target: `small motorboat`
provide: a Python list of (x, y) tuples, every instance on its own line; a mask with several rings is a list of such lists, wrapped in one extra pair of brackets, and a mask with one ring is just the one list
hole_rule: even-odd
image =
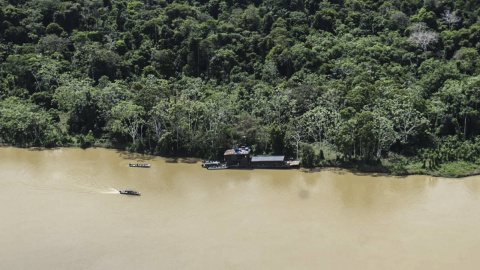
[(129, 165), (130, 167), (134, 167), (149, 168), (150, 166), (150, 164), (134, 164), (130, 163)]
[(220, 161), (207, 161), (203, 160), (202, 163), (202, 167), (205, 168), (215, 167), (221, 164)]
[(215, 165), (207, 167), (205, 167), (209, 170), (217, 170), (226, 169), (228, 168), (226, 164), (218, 164), (220, 165)]
[(120, 194), (129, 195), (135, 195), (139, 196), (142, 195), (138, 192), (133, 190), (123, 190), (125, 191), (120, 190), (119, 192)]

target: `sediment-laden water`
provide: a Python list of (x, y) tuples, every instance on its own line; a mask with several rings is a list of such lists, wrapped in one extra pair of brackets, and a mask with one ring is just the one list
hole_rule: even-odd
[[(480, 178), (446, 179), (423, 176), (396, 177), (356, 174), (341, 170), (324, 170), (316, 172), (306, 172), (299, 170), (204, 170), (195, 159), (167, 159), (104, 149), (65, 149), (45, 150), (0, 148), (0, 264), (2, 269), (476, 269), (480, 263)], [(141, 197), (120, 195), (118, 189), (133, 189), (142, 193)], [(150, 163), (152, 168), (130, 168), (128, 163)]]

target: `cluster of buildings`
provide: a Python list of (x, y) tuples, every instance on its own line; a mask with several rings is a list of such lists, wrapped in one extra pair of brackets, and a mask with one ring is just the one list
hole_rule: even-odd
[(251, 150), (249, 147), (241, 146), (243, 147), (236, 147), (233, 149), (229, 149), (225, 151), (224, 156), (224, 161), (204, 161), (202, 166), (208, 169), (216, 169), (239, 168), (268, 168), (272, 169), (279, 168), (277, 169), (286, 168), (300, 168), (300, 162), (296, 160), (286, 159), (285, 156), (250, 156)]

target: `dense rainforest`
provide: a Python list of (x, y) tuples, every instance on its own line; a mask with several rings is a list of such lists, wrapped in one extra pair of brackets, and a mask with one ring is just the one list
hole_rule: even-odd
[(0, 0), (0, 141), (7, 145), (48, 147), (75, 145), (85, 147), (98, 145), (166, 156), (193, 156), (218, 159), (225, 149), (237, 145), (250, 145), (255, 154), (282, 154), (294, 157), (300, 155), (305, 166), (351, 162), (380, 165), (396, 159), (398, 164), (416, 166), (416, 171), (432, 171), (452, 162), (474, 168), (480, 167), (480, 2), (473, 0), (323, 0), (202, 0), (198, 1), (146, 0), (142, 1), (98, 0), (63, 1), (57, 0)]

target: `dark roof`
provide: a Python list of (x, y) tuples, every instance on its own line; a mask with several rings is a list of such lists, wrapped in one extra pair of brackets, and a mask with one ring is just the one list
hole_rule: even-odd
[(286, 156), (254, 156), (253, 158), (252, 156), (251, 162), (258, 162), (275, 161), (284, 161), (285, 157)]

